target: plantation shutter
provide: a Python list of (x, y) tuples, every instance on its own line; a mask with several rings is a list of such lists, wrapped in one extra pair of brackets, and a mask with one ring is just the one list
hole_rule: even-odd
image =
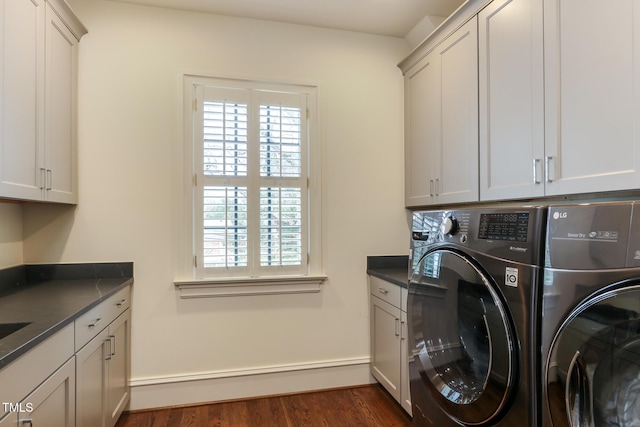
[(197, 108), (194, 121), (196, 142), (201, 141), (201, 146), (196, 147), (194, 161), (198, 172), (195, 178), (196, 204), (196, 253), (198, 274), (204, 277), (221, 276), (269, 276), (307, 273), (308, 219), (307, 171), (308, 137), (305, 94), (249, 89), (231, 89), (211, 87), (201, 87), (196, 90)]

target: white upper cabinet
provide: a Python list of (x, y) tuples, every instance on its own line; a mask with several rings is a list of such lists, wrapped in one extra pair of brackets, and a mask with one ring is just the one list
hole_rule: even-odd
[(46, 116), (45, 123), (45, 147), (44, 151), (45, 187), (44, 197), (48, 201), (71, 203), (77, 202), (77, 156), (76, 151), (77, 145), (76, 124), (77, 114), (76, 110), (77, 98), (76, 90), (77, 82), (77, 63), (78, 41), (53, 9), (47, 4), (46, 45), (46, 86), (45, 107)]
[(63, 0), (0, 0), (0, 67), (2, 77), (0, 91), (0, 197), (15, 199), (73, 203), (77, 202), (76, 155), (77, 138), (76, 131), (76, 84), (78, 40), (87, 32)]
[(543, 21), (542, 1), (538, 0), (495, 0), (478, 14), (479, 76), (479, 90), (480, 196), (481, 200), (492, 200), (544, 196), (544, 150)]
[(474, 17), (445, 39), (423, 58), (405, 72), (405, 157), (406, 161), (405, 182), (405, 201), (408, 206), (478, 201), (478, 119), (477, 32), (477, 21)]
[(620, 0), (605, 3), (595, 0), (544, 0), (545, 84), (545, 128), (547, 176), (546, 193), (552, 195), (632, 189), (640, 188), (640, 41), (640, 0)]
[(44, 99), (45, 0), (0, 0), (0, 77), (0, 156), (0, 196), (4, 197), (37, 200), (43, 195), (40, 188), (40, 169), (44, 127), (44, 104), (39, 101)]
[(405, 79), (405, 201), (407, 206), (418, 206), (431, 203), (434, 196), (435, 175), (439, 169), (438, 159), (440, 155), (441, 130), (440, 121), (441, 114), (440, 107), (440, 68), (437, 55), (432, 53), (422, 60), (408, 72)]
[[(465, 202), (528, 199), (640, 189), (640, 6), (640, 0), (619, 0), (605, 4), (595, 0), (469, 0), (399, 65), (405, 75), (406, 207)], [(474, 30), (466, 25), (474, 25), (477, 18), (477, 51)], [(473, 146), (477, 129), (477, 157)], [(474, 190), (473, 182), (479, 186), (479, 194)], [(474, 118), (473, 100), (478, 112)], [(477, 61), (477, 80), (473, 81)]]

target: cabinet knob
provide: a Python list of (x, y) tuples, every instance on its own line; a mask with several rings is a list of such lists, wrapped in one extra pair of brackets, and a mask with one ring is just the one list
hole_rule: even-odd
[(389, 290), (386, 289), (382, 287), (379, 288), (379, 292), (381, 292), (382, 294), (386, 294), (385, 295), (389, 293)]

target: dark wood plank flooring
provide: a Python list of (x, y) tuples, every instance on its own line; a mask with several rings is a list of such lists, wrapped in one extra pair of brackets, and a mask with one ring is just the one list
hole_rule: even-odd
[(378, 384), (357, 387), (304, 393), (292, 395), (276, 396), (192, 406), (184, 406), (145, 411), (139, 411), (124, 413), (115, 427), (203, 427), (248, 426), (255, 427), (306, 426), (403, 427), (412, 426), (411, 419), (391, 396)]

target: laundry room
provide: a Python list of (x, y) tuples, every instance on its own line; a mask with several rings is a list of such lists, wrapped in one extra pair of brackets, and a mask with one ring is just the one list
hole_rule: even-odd
[[(357, 402), (340, 412), (336, 402), (317, 410), (316, 425), (366, 404), (369, 425), (487, 425), (576, 426), (634, 426), (635, 411), (612, 408), (635, 406), (634, 324), (640, 311), (634, 281), (640, 193), (639, 87), (640, 3), (624, 0), (606, 9), (594, 3), (563, 0), (411, 0), (402, 5), (383, 0), (242, 2), (182, 0), (0, 0), (0, 126), (0, 426), (57, 418), (64, 427), (154, 425), (140, 417), (158, 412), (328, 391), (348, 394)], [(556, 290), (557, 279), (572, 278), (578, 270), (594, 270), (574, 296)], [(317, 403), (274, 415), (274, 425), (292, 425)], [(599, 366), (623, 359), (611, 377), (626, 378), (616, 390)], [(594, 218), (569, 227), (550, 220), (555, 214)], [(583, 253), (589, 265), (555, 256), (561, 252)], [(544, 311), (559, 307), (553, 323), (541, 324)], [(586, 337), (582, 325), (599, 328), (598, 337)], [(374, 392), (385, 405), (361, 397)], [(50, 402), (66, 402), (48, 412)]]

